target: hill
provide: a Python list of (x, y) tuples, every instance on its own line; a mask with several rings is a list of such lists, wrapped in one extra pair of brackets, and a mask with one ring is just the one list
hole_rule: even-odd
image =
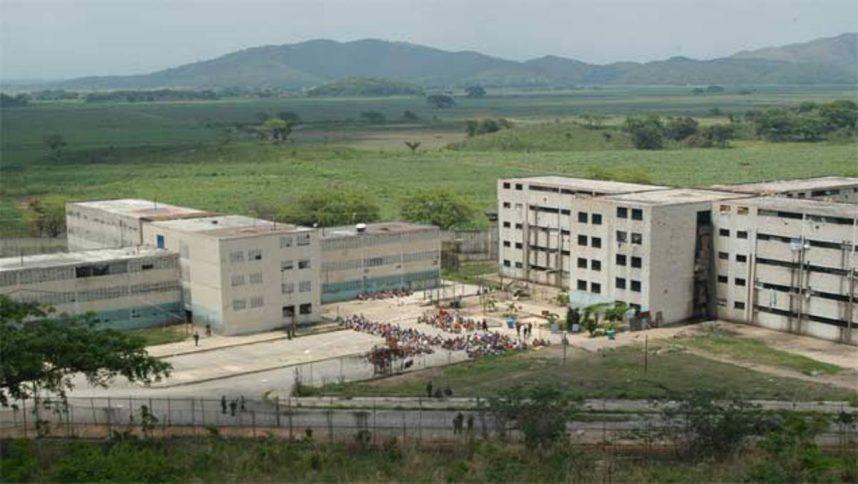
[(293, 44), (250, 48), (213, 59), (180, 66), (145, 75), (125, 76), (87, 77), (61, 82), (55, 86), (67, 89), (146, 89), (163, 88), (210, 89), (234, 87), (253, 88), (305, 89), (348, 78), (381, 78), (414, 83), (424, 87), (460, 87), (474, 83), (490, 86), (551, 86), (621, 84), (675, 85), (694, 84), (852, 84), (856, 83), (855, 34), (845, 34), (840, 37), (740, 53), (730, 57), (711, 60), (698, 60), (682, 57), (646, 63), (620, 62), (604, 65), (596, 65), (557, 56), (548, 56), (521, 62), (502, 59), (471, 51), (454, 52), (408, 43), (368, 39), (350, 42), (315, 40)]
[(423, 91), (420, 87), (410, 83), (374, 78), (349, 78), (341, 80), (335, 81), (314, 88), (307, 91), (307, 95), (312, 97), (337, 96), (384, 96), (407, 95), (422, 95)]

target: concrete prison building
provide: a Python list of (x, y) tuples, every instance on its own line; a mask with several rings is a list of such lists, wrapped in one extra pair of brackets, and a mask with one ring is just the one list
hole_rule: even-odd
[(761, 197), (715, 203), (714, 220), (716, 229), (717, 317), (847, 343), (858, 344), (858, 336), (852, 331), (858, 322), (858, 311), (856, 299), (856, 269), (858, 265), (858, 205), (777, 197)]
[(353, 299), (362, 294), (395, 289), (419, 290), (436, 287), (440, 282), (440, 232), (439, 227), (402, 222), (391, 222), (320, 229), (321, 245), (321, 303), (328, 303)]
[(500, 273), (505, 276), (545, 284), (560, 286), (568, 283), (575, 244), (571, 237), (570, 228), (575, 219), (572, 214), (580, 202), (597, 196), (664, 189), (665, 187), (629, 183), (548, 176), (502, 179), (497, 181)]
[(57, 253), (0, 259), (0, 293), (20, 301), (34, 302), (54, 307), (58, 313), (77, 314), (93, 312), (104, 326), (117, 329), (132, 329), (179, 321), (183, 319), (179, 281), (178, 255), (169, 251), (148, 247), (96, 250), (68, 253)]
[(199, 325), (209, 325), (220, 333), (229, 335), (262, 331), (318, 321), (320, 312), (319, 272), (320, 256), (318, 233), (313, 229), (235, 215), (152, 222), (143, 225), (143, 242), (158, 247), (162, 247), (179, 254), (183, 306), (188, 319)]
[(733, 185), (715, 185), (710, 188), (752, 195), (769, 196), (775, 195), (790, 198), (811, 199), (847, 203), (858, 203), (858, 178), (830, 176), (806, 179), (781, 180)]
[(668, 189), (612, 195), (576, 200), (570, 226), (572, 263), (569, 279), (570, 304), (574, 307), (583, 307), (602, 302), (621, 301), (640, 311), (649, 311), (651, 318), (659, 323), (669, 323), (709, 316), (714, 310), (714, 276), (711, 271), (713, 254), (711, 207), (712, 201), (740, 197), (733, 193), (692, 189)]
[(71, 251), (126, 247), (142, 244), (142, 226), (144, 222), (208, 216), (213, 215), (209, 212), (138, 199), (108, 200), (66, 203), (66, 220), (68, 248)]

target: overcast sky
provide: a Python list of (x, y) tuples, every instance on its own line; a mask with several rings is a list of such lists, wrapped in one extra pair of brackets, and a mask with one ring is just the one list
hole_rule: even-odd
[(625, 60), (644, 61), (679, 55), (702, 59), (728, 55), (738, 50), (803, 41), (858, 30), (858, 0), (341, 0), (0, 0), (0, 76), (5, 79), (47, 79), (92, 75), (144, 73), (259, 45), (291, 43), (316, 38), (327, 38), (344, 41), (368, 37), (411, 42), (451, 50), (474, 50), (492, 55), (519, 60), (551, 54), (597, 63)]

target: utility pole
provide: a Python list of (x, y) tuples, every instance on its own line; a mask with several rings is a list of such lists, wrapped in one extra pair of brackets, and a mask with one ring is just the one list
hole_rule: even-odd
[(644, 368), (644, 372), (647, 373), (648, 367), (648, 334), (645, 334), (645, 349)]
[(567, 350), (569, 343), (566, 332), (564, 330), (563, 336), (561, 342), (561, 344), (563, 348), (563, 358), (562, 363), (564, 367), (566, 363)]

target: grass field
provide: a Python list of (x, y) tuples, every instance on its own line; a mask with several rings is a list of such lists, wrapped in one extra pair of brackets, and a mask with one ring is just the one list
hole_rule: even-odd
[[(743, 112), (750, 108), (812, 100), (822, 101), (851, 96), (843, 87), (759, 89), (754, 95), (691, 96), (686, 88), (609, 88), (536, 93), (516, 92), (479, 99), (458, 99), (456, 108), (433, 110), (420, 98), (316, 98), (232, 99), (209, 102), (94, 104), (68, 102), (36, 103), (29, 107), (3, 109), (0, 127), (0, 235), (20, 234), (23, 229), (19, 202), (31, 195), (73, 200), (97, 198), (139, 197), (221, 211), (246, 213), (250, 201), (284, 202), (299, 193), (342, 186), (361, 189), (380, 200), (384, 218), (396, 218), (400, 198), (418, 188), (444, 186), (467, 195), (480, 209), (492, 209), (495, 201), (495, 181), (497, 177), (542, 174), (591, 175), (594, 169), (631, 170), (648, 173), (654, 182), (675, 185), (700, 185), (765, 179), (855, 173), (855, 145), (826, 144), (773, 144), (743, 140), (727, 150), (682, 149), (648, 152), (628, 149), (621, 133), (608, 142), (602, 134), (575, 126), (572, 138), (565, 137), (574, 127), (566, 122), (587, 111), (615, 115), (650, 112), (704, 116), (715, 106), (725, 112)], [(292, 144), (278, 146), (228, 133), (227, 125), (255, 122), (257, 112), (275, 113), (293, 110), (307, 123), (294, 131)], [(471, 140), (464, 150), (443, 150), (444, 145), (463, 140), (462, 120), (484, 116), (512, 118), (520, 128), (482, 140)], [(44, 136), (59, 132), (69, 144), (62, 155), (53, 158), (43, 144)], [(382, 111), (390, 122), (375, 126), (355, 121), (363, 110)], [(400, 120), (405, 109), (415, 111), (421, 119), (406, 125)], [(404, 146), (403, 140), (421, 141), (422, 147), (413, 155)]]
[(503, 389), (521, 385), (525, 386), (546, 383), (559, 385), (571, 398), (663, 399), (676, 397), (694, 390), (709, 390), (719, 394), (749, 398), (813, 401), (822, 400), (846, 400), (858, 405), (858, 394), (829, 386), (792, 379), (773, 377), (737, 366), (717, 362), (679, 350), (658, 351), (658, 346), (651, 345), (647, 368), (644, 372), (644, 352), (642, 346), (627, 346), (599, 353), (590, 353), (571, 349), (564, 367), (559, 348), (533, 354), (513, 354), (473, 361), (437, 369), (361, 383), (332, 384), (319, 389), (319, 394), (353, 396), (424, 396), (427, 381), (432, 381), (436, 387), (450, 386), (456, 396), (488, 397)]
[(145, 346), (151, 346), (178, 342), (183, 341), (189, 338), (187, 327), (183, 324), (163, 327), (156, 327), (129, 331), (127, 333), (144, 338)]

